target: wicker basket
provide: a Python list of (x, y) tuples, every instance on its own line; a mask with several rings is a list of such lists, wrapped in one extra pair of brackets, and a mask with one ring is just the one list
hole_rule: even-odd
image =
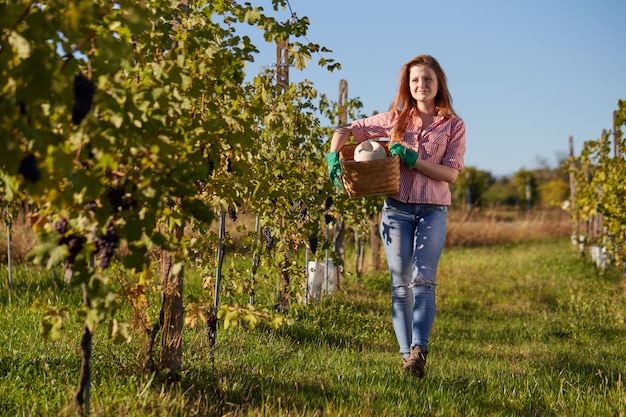
[[(351, 198), (379, 195), (391, 195), (398, 192), (400, 184), (400, 160), (397, 155), (378, 160), (357, 162), (354, 161), (354, 151), (358, 144), (349, 144), (343, 146), (340, 152), (340, 163), (342, 171), (342, 182), (346, 192)], [(388, 141), (376, 141), (385, 148), (385, 150), (389, 156)]]

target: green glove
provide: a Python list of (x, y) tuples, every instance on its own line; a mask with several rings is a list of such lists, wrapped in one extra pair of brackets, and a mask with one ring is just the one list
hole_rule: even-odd
[(339, 155), (337, 151), (329, 153), (325, 156), (328, 168), (330, 178), (334, 185), (344, 191), (344, 188), (339, 177), (342, 175), (339, 159)]
[(390, 155), (398, 155), (408, 168), (410, 169), (414, 168), (415, 164), (418, 159), (418, 153), (412, 150), (405, 147), (399, 143), (392, 143), (389, 147), (389, 151)]

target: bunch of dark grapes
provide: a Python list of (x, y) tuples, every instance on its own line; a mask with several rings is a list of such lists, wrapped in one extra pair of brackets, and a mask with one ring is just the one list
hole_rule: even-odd
[(61, 217), (53, 223), (53, 230), (59, 233), (61, 236), (57, 243), (60, 245), (66, 245), (68, 248), (69, 254), (65, 261), (68, 267), (72, 267), (78, 254), (81, 252), (86, 242), (86, 238), (72, 233), (72, 234), (67, 235), (69, 223), (67, 218)]
[(267, 251), (271, 250), (272, 249), (274, 240), (271, 231), (271, 229), (267, 227), (263, 229), (263, 231), (265, 242), (265, 247)]
[(309, 246), (312, 253), (315, 254), (317, 250), (318, 244), (318, 239), (317, 235), (310, 235), (308, 239)]
[(95, 254), (99, 254), (99, 264), (100, 268), (105, 269), (109, 267), (112, 258), (115, 250), (119, 242), (119, 238), (116, 233), (114, 226), (110, 223), (107, 227), (106, 232), (104, 236), (95, 238)]
[(71, 268), (75, 261), (76, 257), (82, 250), (86, 241), (85, 237), (72, 234), (71, 235), (62, 237), (59, 242), (59, 245), (67, 245), (68, 247), (69, 254), (66, 260), (67, 266)]
[(124, 211), (135, 208), (136, 204), (136, 200), (126, 197), (126, 191), (123, 185), (119, 186), (113, 186), (109, 187), (107, 194), (108, 201), (115, 211)]
[(41, 173), (37, 163), (36, 157), (32, 154), (27, 154), (21, 161), (19, 166), (18, 173), (23, 175), (24, 179), (29, 182), (35, 183), (39, 181), (41, 177)]
[(68, 219), (61, 217), (53, 224), (53, 230), (59, 233), (59, 234), (63, 235), (67, 232), (68, 228)]
[(308, 214), (307, 209), (302, 200), (300, 200), (292, 206), (293, 211), (298, 210), (298, 218), (300, 222), (304, 222), (306, 219)]
[(89, 79), (80, 73), (74, 79), (74, 101), (75, 99), (72, 115), (72, 121), (76, 126), (84, 119), (91, 109), (94, 94), (96, 90), (95, 84)]
[(229, 218), (234, 222), (237, 220), (237, 213), (235, 208), (229, 206), (228, 209)]
[(124, 201), (124, 197), (125, 193), (123, 189), (119, 187), (110, 187), (107, 193), (107, 197), (111, 206), (117, 211), (123, 207)]
[(327, 225), (332, 222), (333, 222), (334, 219), (332, 215), (326, 214), (325, 217), (325, 224), (327, 224)]
[(325, 205), (325, 210), (329, 210), (331, 207), (333, 202), (333, 198), (330, 196), (326, 198)]
[(306, 220), (308, 212), (307, 213), (307, 208), (304, 206), (302, 206), (299, 211), (299, 220), (300, 222), (304, 222)]
[(32, 120), (27, 110), (26, 104), (24, 101), (18, 100), (17, 105), (18, 105), (20, 109), (20, 113), (22, 116), (26, 116), (27, 118), (28, 125), (31, 125)]

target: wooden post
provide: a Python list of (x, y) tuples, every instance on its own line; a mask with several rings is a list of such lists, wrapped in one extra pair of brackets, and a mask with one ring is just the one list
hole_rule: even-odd
[(289, 41), (288, 42), (288, 38), (277, 43), (276, 52), (276, 77), (277, 85), (284, 91), (289, 84), (289, 64), (288, 45)]
[[(622, 123), (618, 120), (619, 114), (616, 109), (613, 114), (613, 129), (614, 151), (614, 159), (622, 159), (621, 150), (621, 135), (617, 132), (619, 132), (618, 126), (621, 126)], [(622, 253), (622, 268), (623, 276), (624, 290), (626, 293), (626, 253)]]
[(380, 225), (380, 214), (372, 214), (369, 219), (370, 225), (370, 234), (371, 256), (371, 266), (374, 271), (379, 271), (380, 267), (380, 254), (381, 248)]
[(569, 138), (569, 151), (570, 161), (569, 170), (570, 192), (570, 202), (571, 206), (575, 211), (574, 226), (572, 239), (578, 246), (579, 242), (579, 237), (580, 231), (578, 211), (575, 209), (576, 203), (576, 185), (574, 173), (575, 168), (574, 163), (572, 159), (574, 156), (574, 149), (573, 138), (571, 135)]
[[(91, 364), (93, 344), (92, 346), (93, 335), (86, 324), (83, 329), (83, 335), (81, 338), (81, 363), (79, 381), (78, 387), (73, 396), (74, 401), (78, 407), (81, 416), (90, 416), (90, 399), (91, 393), (90, 389), (91, 383)], [(90, 309), (93, 308), (88, 294), (87, 285), (82, 284), (83, 304)]]
[[(335, 222), (333, 231), (334, 233), (333, 246), (334, 250), (339, 256), (342, 262), (342, 264), (345, 268), (345, 249), (344, 245), (345, 237), (345, 224), (339, 216)], [(347, 123), (347, 112), (348, 90), (348, 81), (342, 78), (339, 83), (338, 97), (339, 125)], [(344, 280), (344, 272), (342, 267), (338, 264), (336, 272), (336, 283), (337, 287), (342, 287)]]
[(621, 157), (620, 141), (618, 135), (618, 113), (616, 109), (613, 113), (613, 135), (614, 153), (614, 157), (617, 159)]
[(361, 273), (359, 267), (360, 254), (361, 252), (360, 248), (362, 245), (361, 239), (360, 238), (360, 234), (358, 229), (356, 229), (354, 234), (355, 258), (355, 273), (356, 281), (358, 281)]
[(11, 257), (12, 257), (11, 251), (12, 241), (11, 243), (12, 223), (10, 219), (6, 224), (7, 236), (7, 264), (8, 272), (7, 281), (9, 293), (9, 302), (11, 301), (12, 289), (12, 261)]
[(216, 280), (214, 290), (214, 301), (212, 313), (208, 317), (212, 320), (208, 320), (210, 324), (209, 329), (209, 337), (212, 351), (216, 341), (217, 324), (217, 320), (219, 308), (220, 289), (221, 285), (222, 272), (222, 268), (224, 253), (223, 244), (225, 236), (225, 211), (220, 209), (220, 217), (218, 241), (217, 254)]
[[(184, 267), (175, 268), (177, 261), (182, 264), (182, 257), (180, 251), (172, 252), (162, 249), (160, 258), (161, 264), (161, 284), (162, 298), (161, 317), (163, 321), (161, 325), (161, 367), (167, 370), (167, 377), (169, 382), (175, 382), (179, 380), (182, 367), (182, 337), (184, 321), (183, 287)], [(182, 239), (184, 232), (184, 226), (176, 226), (173, 232), (177, 242)]]
[(339, 125), (347, 123), (347, 113), (348, 91), (348, 83), (346, 79), (341, 79), (339, 85), (339, 97), (338, 101), (339, 119)]
[(255, 277), (260, 261), (259, 236), (260, 238), (260, 217), (257, 215), (255, 219), (255, 235), (253, 255), (252, 269), (251, 274), (251, 286), (249, 298), (249, 304), (254, 306), (255, 298)]

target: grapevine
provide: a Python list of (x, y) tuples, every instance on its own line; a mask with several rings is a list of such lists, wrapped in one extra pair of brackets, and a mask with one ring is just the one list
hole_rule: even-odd
[[(580, 221), (588, 225), (584, 242), (579, 243), (602, 246), (606, 252), (608, 262), (617, 265), (626, 266), (626, 214), (626, 160), (626, 141), (620, 128), (626, 123), (626, 101), (620, 100), (615, 114), (614, 127), (612, 133), (604, 130), (600, 139), (585, 142), (580, 155), (571, 157), (568, 163), (575, 182), (576, 199), (570, 210), (574, 222)], [(604, 229), (600, 231), (593, 228), (599, 215)], [(610, 152), (613, 145), (613, 153)]]
[[(83, 285), (85, 350), (82, 365), (89, 364), (90, 338), (97, 325), (115, 315), (108, 290), (94, 291), (87, 284), (104, 273), (115, 274), (110, 265), (117, 247), (123, 242), (129, 251), (119, 261), (126, 272), (150, 268), (149, 249), (159, 248), (170, 257), (168, 276), (182, 280), (183, 264), (191, 260), (199, 270), (210, 270), (215, 264), (213, 235), (206, 233), (217, 212), (240, 201), (263, 220), (266, 250), (273, 253), (264, 260), (268, 269), (298, 285), (297, 251), (319, 227), (324, 199), (332, 190), (319, 161), (327, 131), (319, 127), (314, 100), (318, 94), (308, 81), (282, 89), (273, 84), (271, 71), (257, 76), (252, 83), (244, 82), (245, 63), (253, 60), (256, 47), (215, 21), (246, 21), (263, 29), (272, 41), (284, 35), (286, 27), (294, 33), (305, 33), (309, 19), (295, 19), (282, 23), (260, 13), (261, 9), (232, 2), (198, 2), (181, 14), (175, 3), (166, 0), (130, 1), (117, 8), (111, 3), (79, 2), (67, 9), (62, 2), (49, 2), (43, 7), (28, 7), (24, 13), (3, 13), (14, 5), (0, 5), (0, 42), (2, 90), (0, 97), (0, 154), (4, 155), (0, 168), (6, 200), (13, 198), (9, 193), (25, 192), (39, 210), (37, 259), (52, 267), (59, 263), (59, 246), (67, 246), (66, 263), (76, 270), (76, 277)], [(290, 53), (295, 68), (302, 69), (319, 45), (291, 40)], [(173, 350), (166, 368), (175, 373), (182, 353)], [(188, 225), (205, 240), (184, 239), (181, 233)], [(91, 248), (98, 261), (99, 270), (85, 260)], [(82, 380), (76, 398), (82, 408), (82, 391), (90, 382)], [(319, 63), (331, 70), (338, 66), (327, 57)], [(298, 201), (298, 210), (288, 211), (290, 201)], [(175, 328), (179, 323), (163, 323), (163, 329)], [(172, 16), (176, 16), (180, 26), (171, 28)], [(61, 216), (52, 226), (44, 219)], [(35, 74), (27, 70), (36, 66), (43, 70)], [(314, 252), (318, 243), (307, 241)], [(105, 311), (89, 314), (94, 307)], [(228, 209), (234, 222), (236, 211)], [(285, 3), (273, 0), (275, 8)], [(293, 284), (287, 291), (299, 289)]]

